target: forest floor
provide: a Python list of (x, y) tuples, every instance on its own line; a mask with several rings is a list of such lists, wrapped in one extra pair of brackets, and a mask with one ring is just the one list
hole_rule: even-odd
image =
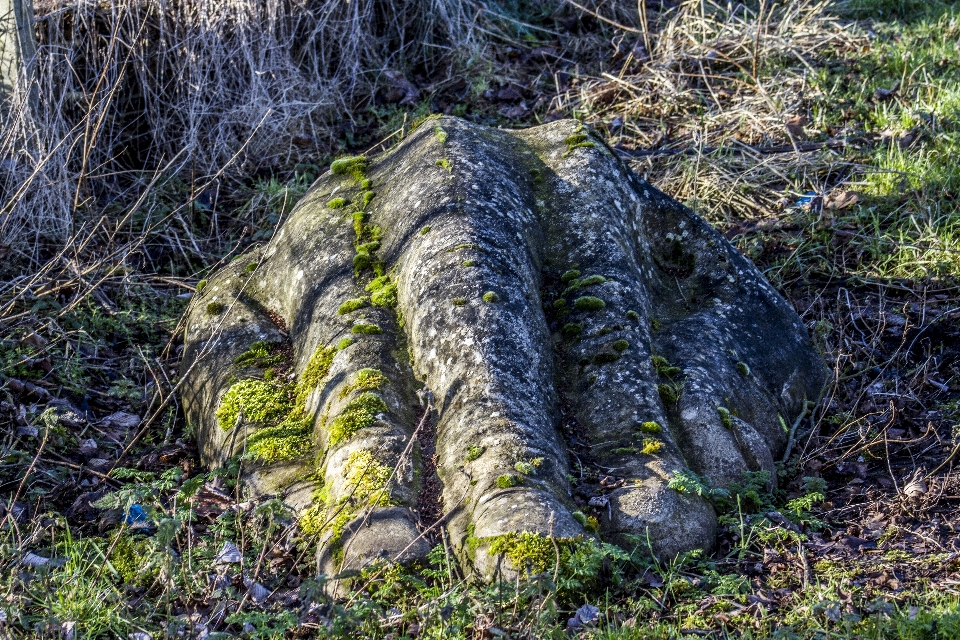
[[(0, 304), (0, 423), (10, 425), (0, 436), (0, 638), (309, 638), (668, 638), (673, 637), (960, 638), (960, 389), (960, 5), (938, 1), (870, 0), (841, 3), (693, 3), (648, 3), (649, 33), (609, 25), (615, 18), (578, 12), (523, 16), (514, 41), (491, 47), (458, 76), (438, 79), (413, 71), (351, 114), (337, 143), (316, 150), (316, 160), (243, 177), (213, 198), (181, 178), (166, 176), (132, 210), (128, 231), (139, 238), (139, 262), (85, 264), (78, 250), (72, 277), (32, 274), (29, 287), (2, 289)], [(183, 312), (199, 280), (254, 242), (264, 242), (326, 164), (339, 154), (374, 153), (403, 135), (414, 122), (439, 111), (494, 125), (520, 127), (572, 116), (594, 127), (645, 179), (703, 215), (757, 264), (800, 313), (835, 377), (823, 400), (799, 421), (772, 494), (755, 474), (716, 501), (722, 524), (718, 551), (656, 561), (639, 548), (577, 559), (565, 575), (543, 574), (517, 583), (475, 584), (452, 564), (440, 539), (427, 566), (366, 572), (349, 599), (328, 599), (314, 567), (315, 540), (298, 534), (296, 516), (277, 499), (248, 500), (237, 480), (238, 466), (212, 471), (202, 468), (176, 399)], [(173, 227), (152, 224), (150, 214), (182, 210)]]

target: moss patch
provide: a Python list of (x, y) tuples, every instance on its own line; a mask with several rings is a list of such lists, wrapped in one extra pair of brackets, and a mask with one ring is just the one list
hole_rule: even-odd
[(651, 362), (658, 374), (670, 378), (680, 374), (681, 370), (680, 368), (672, 365), (664, 357), (657, 355), (651, 356)]
[(268, 381), (250, 379), (239, 381), (231, 386), (223, 396), (215, 413), (218, 425), (225, 430), (233, 429), (241, 415), (246, 421), (261, 425), (268, 425), (280, 421), (291, 411), (292, 407), (286, 387)]
[(583, 296), (576, 299), (573, 305), (575, 309), (585, 311), (593, 311), (605, 308), (606, 304), (602, 299), (592, 296)]
[(657, 388), (661, 399), (665, 405), (675, 405), (679, 399), (679, 394), (672, 384), (659, 384)]
[(579, 148), (593, 148), (595, 145), (589, 138), (588, 134), (581, 132), (572, 135), (565, 139), (565, 143), (568, 149), (564, 156), (568, 156), (573, 153), (573, 151)]
[(485, 447), (479, 446), (474, 445), (469, 447), (466, 454), (465, 458), (465, 462), (469, 463), (478, 459), (482, 456), (485, 451)]
[(368, 300), (364, 298), (353, 298), (355, 299), (350, 299), (341, 304), (337, 311), (338, 315), (344, 315), (368, 306), (369, 304)]
[(281, 423), (275, 426), (259, 429), (249, 436), (247, 440), (247, 457), (267, 463), (298, 458), (308, 455), (311, 449), (312, 421), (301, 408), (295, 408)]
[(358, 431), (373, 425), (377, 420), (377, 414), (389, 411), (388, 407), (379, 395), (372, 392), (365, 392), (347, 404), (343, 410), (330, 424), (329, 430), (330, 446), (335, 445), (348, 439)]
[(482, 301), (489, 303), (495, 303), (499, 301), (500, 297), (495, 292), (491, 291), (486, 291), (482, 296)]
[(209, 302), (206, 307), (207, 314), (212, 316), (221, 314), (226, 308), (222, 303), (216, 302)]
[(348, 204), (346, 199), (341, 197), (337, 197), (339, 198), (334, 198), (328, 201), (326, 206), (331, 209), (338, 209), (342, 208)]
[(501, 489), (506, 489), (511, 488), (516, 486), (520, 483), (520, 479), (516, 476), (512, 474), (503, 474), (497, 477), (496, 482), (497, 487)]
[(626, 339), (622, 339), (614, 342), (612, 346), (614, 350), (621, 353), (628, 349), (630, 344)]
[(376, 278), (367, 285), (366, 290), (371, 293), (371, 301), (374, 306), (389, 308), (394, 308), (397, 303), (397, 285), (391, 279), (390, 275), (384, 275)]
[(378, 325), (361, 323), (353, 325), (350, 331), (355, 334), (368, 335), (377, 335), (382, 333), (382, 329)]
[(242, 368), (266, 368), (278, 365), (284, 362), (283, 354), (273, 353), (278, 345), (263, 341), (257, 341), (252, 344), (249, 349), (234, 360), (234, 364)]
[(749, 366), (744, 362), (736, 362), (736, 368), (739, 374), (743, 376), (749, 376), (751, 371)]
[(734, 424), (733, 421), (733, 417), (729, 409), (721, 406), (716, 409), (720, 418), (721, 423), (723, 427), (729, 430), (733, 429)]
[(662, 426), (658, 423), (654, 421), (645, 421), (640, 426), (640, 431), (651, 434), (658, 434), (662, 432)]
[(576, 323), (569, 323), (564, 325), (561, 331), (564, 337), (569, 338), (575, 338), (580, 335), (583, 331), (583, 325)]
[(645, 438), (642, 444), (641, 453), (651, 455), (658, 453), (664, 446), (664, 442), (651, 438)]
[(365, 172), (368, 164), (368, 160), (365, 156), (342, 157), (334, 161), (330, 167), (330, 171), (335, 175), (349, 175), (359, 182), (365, 179)]
[(343, 350), (352, 345), (355, 341), (351, 338), (346, 337), (340, 340), (335, 348), (338, 350)]
[(358, 371), (353, 382), (345, 386), (340, 392), (339, 397), (344, 398), (351, 393), (355, 391), (370, 391), (380, 389), (390, 384), (389, 380), (380, 370), (369, 368), (365, 368)]

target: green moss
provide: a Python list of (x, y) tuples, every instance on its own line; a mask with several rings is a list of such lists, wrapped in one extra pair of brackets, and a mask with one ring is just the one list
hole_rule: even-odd
[(388, 411), (388, 407), (380, 396), (372, 392), (365, 392), (348, 403), (337, 417), (332, 420), (329, 427), (329, 444), (332, 446), (348, 439), (357, 432), (376, 423), (378, 414)]
[(261, 425), (267, 425), (278, 422), (288, 414), (292, 408), (286, 387), (267, 381), (248, 379), (234, 383), (227, 391), (221, 399), (215, 414), (220, 429), (228, 430), (235, 427), (241, 415), (248, 422)]
[(475, 260), (471, 259), (467, 259), (469, 260), (465, 260), (460, 264), (464, 267), (471, 267), (475, 265), (476, 264)]
[(385, 489), (392, 473), (391, 467), (377, 461), (372, 451), (362, 449), (352, 452), (348, 458), (343, 474), (346, 480), (346, 484), (353, 494), (350, 500), (365, 506), (389, 506), (389, 496)]
[(580, 132), (582, 133), (575, 133), (564, 140), (568, 150), (563, 156), (569, 156), (575, 149), (582, 148), (591, 148), (595, 146), (593, 142), (589, 140), (588, 134)]
[(503, 474), (497, 477), (496, 482), (497, 487), (501, 489), (506, 489), (511, 488), (516, 486), (520, 483), (520, 479), (516, 476), (512, 474)]
[(363, 193), (362, 198), (362, 207), (367, 207), (375, 196), (375, 192), (368, 190)]
[(635, 447), (620, 447), (613, 450), (613, 453), (618, 455), (629, 454), (636, 454), (639, 450)]
[(392, 308), (397, 305), (397, 285), (391, 282), (379, 290), (373, 293), (371, 297), (371, 300), (374, 306), (381, 307)]
[(469, 463), (478, 459), (482, 456), (485, 451), (485, 447), (479, 446), (474, 445), (469, 447), (465, 458), (465, 462)]
[(249, 436), (246, 443), (246, 457), (266, 463), (271, 463), (283, 460), (289, 460), (307, 456), (311, 450), (312, 420), (306, 415), (302, 409), (295, 409), (279, 425), (259, 429)]
[(602, 309), (607, 305), (602, 299), (591, 296), (583, 296), (576, 299), (573, 305), (575, 309), (583, 311), (593, 311)]
[(254, 272), (257, 268), (259, 263), (253, 262), (247, 264), (244, 270), (245, 272), (249, 274)]
[(608, 280), (604, 276), (598, 275), (592, 275), (579, 280), (580, 287), (590, 286), (604, 283)]
[(721, 423), (723, 427), (729, 430), (734, 428), (733, 417), (730, 411), (725, 407), (721, 407), (723, 406), (717, 408)]
[(496, 293), (492, 291), (488, 291), (482, 295), (482, 301), (489, 303), (494, 303), (498, 302), (500, 298)]
[(518, 461), (515, 465), (515, 470), (520, 473), (524, 475), (536, 475), (536, 467), (530, 463), (525, 461)]
[(736, 368), (739, 374), (746, 377), (750, 375), (750, 367), (746, 363), (741, 361), (736, 363)]
[(600, 336), (604, 336), (610, 334), (614, 330), (610, 327), (602, 327), (598, 332), (599, 337)]
[(437, 160), (435, 164), (436, 166), (440, 167), (449, 172), (453, 171), (452, 170), (451, 164), (447, 158), (442, 158)]
[(241, 368), (248, 368), (252, 367), (261, 368), (265, 368), (277, 365), (282, 363), (284, 359), (281, 354), (271, 354), (274, 345), (265, 341), (258, 341), (253, 343), (247, 351), (240, 355), (234, 360), (234, 364)]
[(642, 445), (641, 453), (648, 455), (652, 455), (658, 453), (664, 447), (664, 443), (659, 440), (651, 438), (644, 438)]
[(670, 364), (664, 357), (657, 355), (653, 355), (650, 360), (658, 374), (666, 377), (671, 378), (681, 373), (681, 369)]
[(343, 350), (352, 345), (355, 341), (352, 338), (346, 337), (339, 341), (336, 347), (337, 351)]
[(377, 390), (390, 384), (389, 380), (380, 370), (369, 368), (365, 368), (358, 371), (354, 382), (344, 386), (339, 395), (340, 398), (344, 398), (354, 391), (368, 391)]
[(573, 296), (580, 288), (580, 279), (575, 279), (569, 283), (569, 286), (562, 292), (560, 297), (567, 298)]
[(639, 321), (639, 315), (636, 311), (630, 310), (625, 314), (627, 318), (633, 321)]
[(583, 331), (583, 325), (576, 323), (569, 323), (564, 325), (561, 331), (564, 337), (569, 338), (574, 338), (580, 335)]
[(372, 451), (360, 449), (350, 454), (341, 473), (345, 479), (345, 495), (335, 501), (331, 500), (326, 486), (322, 486), (314, 493), (312, 506), (299, 517), (298, 524), (302, 532), (308, 535), (319, 535), (328, 529), (332, 534), (327, 542), (335, 556), (343, 553), (341, 539), (346, 526), (365, 508), (390, 506), (391, 501), (387, 488), (392, 472), (391, 468), (378, 461)]
[(454, 305), (457, 306), (462, 306), (466, 304), (468, 299), (460, 297), (456, 297), (451, 300)]
[(312, 355), (297, 386), (297, 405), (305, 404), (306, 398), (313, 389), (317, 388), (323, 380), (327, 377), (328, 373), (339, 347), (325, 347), (321, 345)]
[(362, 211), (359, 211), (352, 214), (354, 231), (358, 243), (363, 236), (365, 231), (366, 212)]
[(656, 320), (655, 318), (651, 320), (651, 330), (655, 332), (659, 331), (661, 327), (661, 323), (657, 318)]
[(372, 181), (369, 179), (363, 179), (360, 183), (360, 188), (364, 190), (368, 190), (371, 189), (372, 185)]
[(357, 253), (353, 259), (353, 263), (355, 274), (357, 275), (365, 269), (370, 267), (373, 263), (372, 257), (367, 253)]
[(385, 287), (389, 285), (391, 281), (391, 277), (387, 275), (382, 275), (373, 279), (370, 283), (366, 285), (365, 289), (367, 292), (374, 293), (381, 290)]
[(371, 254), (380, 248), (380, 240), (372, 240), (374, 241), (367, 242), (360, 244), (356, 247), (358, 253)]
[(673, 385), (667, 384), (659, 384), (657, 388), (662, 401), (667, 405), (675, 405), (679, 399), (679, 395)]
[(342, 208), (347, 204), (347, 200), (341, 197), (337, 197), (332, 199), (328, 201), (326, 206), (331, 209), (338, 209)]
[(604, 352), (600, 352), (593, 357), (593, 364), (600, 365), (610, 363), (617, 361), (621, 356), (617, 353)]
[(658, 423), (654, 421), (645, 421), (640, 426), (640, 431), (647, 433), (654, 434), (658, 434), (662, 432), (662, 426)]
[(614, 342), (612, 346), (615, 351), (619, 352), (623, 352), (629, 348), (630, 344), (627, 340), (623, 339)]
[(330, 171), (335, 175), (349, 175), (359, 182), (365, 178), (365, 173), (368, 162), (367, 158), (363, 156), (353, 156), (340, 158), (334, 161), (330, 167)]
[(359, 323), (352, 326), (351, 332), (355, 334), (368, 335), (377, 335), (382, 333), (382, 329), (378, 325), (372, 324)]
[(159, 573), (159, 566), (150, 561), (153, 555), (153, 546), (149, 540), (142, 538), (125, 535), (120, 535), (114, 544), (108, 560), (120, 576), (124, 583), (140, 587), (148, 587), (155, 579)]
[(555, 566), (557, 559), (556, 547), (553, 540), (548, 537), (529, 532), (521, 532), (502, 535), (490, 539), (489, 552), (494, 555), (502, 554), (509, 558), (514, 567), (520, 569), (526, 568), (531, 574), (543, 573)]
[(425, 225), (418, 233), (422, 236), (428, 234), (431, 230), (431, 226), (429, 225)]
[(441, 126), (437, 125), (434, 129), (434, 134), (441, 145), (445, 144), (448, 136), (447, 133)]
[(341, 304), (337, 311), (338, 315), (345, 315), (353, 312), (357, 310), (368, 306), (369, 304), (368, 300), (364, 298), (353, 298), (355, 299), (350, 299)]
[(553, 304), (554, 309), (559, 309), (565, 306), (566, 306), (567, 302), (565, 298), (560, 298), (556, 300), (555, 300)]
[(226, 308), (222, 303), (216, 302), (211, 302), (207, 304), (206, 309), (207, 313), (212, 316), (221, 314)]
[(568, 283), (580, 277), (581, 273), (580, 271), (575, 269), (571, 269), (562, 274), (561, 278), (561, 282)]

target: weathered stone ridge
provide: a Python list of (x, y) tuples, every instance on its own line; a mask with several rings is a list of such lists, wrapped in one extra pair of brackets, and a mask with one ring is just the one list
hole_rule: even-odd
[[(662, 556), (713, 544), (715, 516), (707, 501), (666, 487), (673, 474), (693, 470), (720, 485), (739, 479), (746, 470), (774, 470), (774, 459), (787, 444), (784, 429), (822, 389), (826, 371), (795, 312), (748, 261), (705, 222), (637, 177), (599, 140), (577, 122), (565, 121), (521, 131), (492, 130), (450, 117), (427, 120), (396, 148), (376, 159), (342, 159), (320, 178), (269, 244), (234, 261), (205, 285), (188, 312), (183, 403), (210, 465), (243, 453), (255, 491), (281, 492), (304, 509), (302, 524), (322, 537), (321, 567), (329, 572), (386, 557), (402, 560), (423, 556), (427, 548), (414, 508), (421, 485), (416, 388), (426, 387), (437, 429), (436, 469), (443, 486), (444, 522), (459, 553), (483, 575), (491, 575), (504, 542), (522, 531), (569, 540), (596, 533), (615, 542), (642, 535)], [(588, 446), (591, 463), (627, 481), (606, 494), (594, 516), (581, 512), (571, 499), (571, 463), (561, 427)], [(268, 356), (250, 357), (259, 341)], [(292, 357), (276, 357), (290, 344)]]

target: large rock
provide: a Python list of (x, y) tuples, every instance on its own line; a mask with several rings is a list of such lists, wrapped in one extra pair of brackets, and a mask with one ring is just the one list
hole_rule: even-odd
[(183, 402), (207, 464), (216, 465), (242, 452), (250, 485), (258, 492), (279, 492), (303, 511), (302, 526), (320, 535), (322, 571), (356, 568), (377, 558), (414, 560), (428, 551), (416, 510), (424, 475), (417, 429), (421, 403), (431, 399), (445, 525), (463, 560), (488, 577), (503, 559), (492, 553), (521, 532), (568, 539), (590, 535), (595, 522), (574, 505), (570, 487), (585, 465), (625, 481), (593, 500), (602, 538), (625, 543), (632, 534), (649, 540), (654, 552), (664, 556), (713, 545), (716, 516), (706, 499), (667, 488), (673, 475), (691, 470), (722, 486), (750, 470), (770, 470), (787, 443), (783, 423), (791, 423), (825, 383), (825, 369), (795, 312), (749, 262), (703, 220), (635, 176), (595, 135), (572, 120), (519, 131), (489, 129), (449, 117), (425, 122), (394, 149), (374, 159), (340, 160), (315, 184), (270, 243), (234, 261), (206, 284), (190, 308), (186, 338)]

